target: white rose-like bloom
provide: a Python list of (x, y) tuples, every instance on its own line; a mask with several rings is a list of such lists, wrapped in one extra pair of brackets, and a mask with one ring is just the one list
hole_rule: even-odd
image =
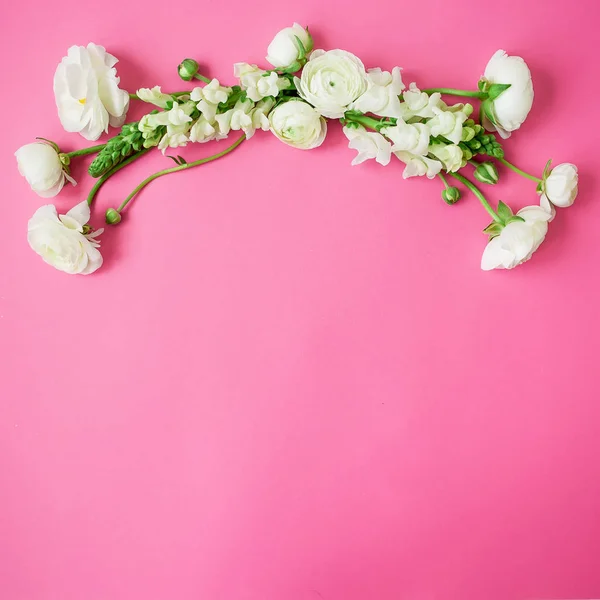
[(102, 233), (103, 229), (88, 233), (84, 233), (84, 227), (90, 219), (90, 209), (86, 200), (74, 207), (64, 215), (58, 215), (55, 205), (46, 205), (39, 208), (29, 221), (27, 239), (32, 249), (47, 263), (59, 270), (71, 274), (82, 274), (86, 275), (94, 272), (102, 265), (103, 259), (98, 249), (100, 244), (96, 238)]
[(367, 91), (369, 83), (364, 65), (359, 58), (347, 51), (337, 49), (328, 51), (320, 50), (314, 51), (302, 71), (301, 78), (294, 79), (299, 95), (314, 107), (322, 115), (329, 118), (341, 118), (351, 104)]
[(410, 124), (406, 123), (399, 119), (396, 126), (381, 129), (381, 132), (393, 142), (392, 151), (402, 151), (409, 152), (416, 155), (426, 155), (428, 151), (430, 137), (430, 133), (428, 125), (422, 123)]
[(268, 47), (266, 59), (274, 68), (283, 70), (290, 67), (299, 60), (301, 53), (301, 49), (296, 38), (300, 40), (306, 52), (310, 52), (313, 46), (313, 42), (311, 37), (307, 30), (297, 23), (294, 23), (292, 27), (288, 27), (278, 32)]
[(350, 109), (365, 113), (372, 113), (379, 116), (398, 118), (402, 116), (403, 112), (399, 96), (405, 88), (401, 76), (401, 67), (394, 67), (391, 73), (378, 68), (368, 69), (367, 76), (369, 83), (369, 87), (366, 92), (362, 95), (351, 105)]
[(270, 128), (272, 133), (279, 139), (285, 143), (296, 148), (306, 150), (315, 148), (321, 145), (325, 138), (327, 130), (326, 120), (310, 105), (299, 99), (295, 99), (283, 103), (274, 108), (269, 114)]
[(161, 108), (165, 108), (169, 102), (173, 100), (172, 96), (161, 92), (161, 86), (155, 86), (152, 88), (141, 88), (136, 91), (136, 94), (141, 101), (152, 104)]
[(56, 196), (62, 189), (66, 179), (76, 186), (76, 181), (66, 173), (60, 160), (59, 155), (54, 146), (44, 142), (34, 142), (21, 147), (15, 153), (20, 174), (26, 179), (32, 190), (42, 197), (47, 198)]
[(441, 144), (435, 144), (429, 147), (429, 153), (435, 156), (438, 160), (442, 162), (446, 171), (449, 172), (454, 172), (460, 169), (462, 165), (463, 155), (462, 149), (459, 146), (451, 144), (447, 145)]
[(511, 221), (502, 230), (500, 234), (489, 241), (482, 256), (481, 265), (482, 270), (490, 270), (498, 268), (511, 269), (528, 260), (539, 247), (545, 238), (548, 228), (548, 223), (552, 217), (550, 213), (539, 206), (527, 206), (516, 213), (525, 221)]
[(409, 152), (398, 151), (394, 153), (396, 157), (406, 164), (406, 166), (403, 172), (403, 178), (406, 179), (415, 176), (427, 176), (427, 178), (432, 179), (441, 171), (443, 165), (439, 161), (423, 156), (415, 155)]
[(548, 201), (555, 206), (564, 208), (573, 205), (578, 192), (578, 171), (576, 166), (570, 163), (563, 163), (554, 167), (544, 182), (541, 203), (544, 206)]
[(348, 148), (359, 151), (357, 155), (352, 161), (351, 165), (356, 165), (370, 159), (374, 159), (380, 164), (385, 166), (390, 163), (391, 158), (392, 144), (379, 133), (366, 131), (364, 127), (352, 128), (346, 126), (342, 129), (349, 142)]
[(485, 68), (484, 77), (491, 84), (510, 84), (511, 87), (502, 92), (492, 103), (493, 114), (496, 121), (496, 126), (492, 125), (486, 118), (483, 123), (489, 131), (497, 130), (501, 137), (506, 139), (510, 136), (510, 132), (517, 130), (525, 120), (531, 109), (534, 97), (534, 93), (530, 70), (524, 60), (517, 56), (508, 56), (504, 50), (498, 50), (492, 57)]
[(240, 85), (246, 92), (248, 98), (253, 101), (256, 102), (268, 96), (276, 97), (282, 89), (287, 89), (290, 85), (288, 78), (279, 77), (276, 72), (271, 72), (269, 75), (263, 76), (266, 72), (255, 65), (251, 65), (247, 63), (236, 63), (234, 66), (234, 76), (240, 80)]
[(97, 140), (103, 133), (108, 131), (109, 125), (116, 127), (123, 124), (129, 104), (129, 94), (118, 87), (120, 80), (114, 67), (118, 60), (103, 48), (90, 42), (87, 47), (79, 46), (72, 46), (57, 68), (54, 78), (54, 92), (60, 120), (65, 130), (69, 132), (78, 132), (87, 140)]

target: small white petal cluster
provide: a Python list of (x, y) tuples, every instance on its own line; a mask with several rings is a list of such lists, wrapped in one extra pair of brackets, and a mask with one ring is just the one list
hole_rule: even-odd
[(268, 72), (257, 67), (258, 66), (242, 62), (234, 64), (234, 76), (239, 79), (242, 89), (246, 91), (247, 98), (255, 102), (267, 97), (277, 97), (280, 91), (290, 87), (290, 83), (289, 79), (280, 76), (274, 71)]

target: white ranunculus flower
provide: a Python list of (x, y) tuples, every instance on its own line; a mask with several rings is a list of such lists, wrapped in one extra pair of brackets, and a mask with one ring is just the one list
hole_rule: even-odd
[(442, 162), (446, 171), (449, 172), (454, 172), (461, 168), (462, 165), (463, 155), (462, 149), (457, 145), (451, 144), (446, 145), (444, 144), (434, 144), (429, 147), (429, 153), (435, 156), (438, 160)]
[(356, 165), (370, 159), (374, 159), (380, 164), (385, 166), (390, 163), (391, 158), (392, 144), (379, 133), (366, 131), (364, 127), (352, 128), (345, 126), (342, 130), (349, 141), (348, 147), (358, 151), (358, 155), (352, 160), (351, 164)]
[(269, 113), (270, 128), (272, 133), (279, 139), (285, 143), (296, 148), (305, 150), (315, 148), (321, 145), (325, 138), (327, 130), (326, 120), (310, 105), (299, 99), (294, 99), (278, 105)]
[(363, 64), (357, 56), (343, 50), (336, 49), (328, 51), (320, 50), (314, 51), (302, 71), (301, 78), (295, 78), (295, 82), (299, 95), (314, 107), (322, 115), (329, 118), (341, 118), (352, 103), (367, 91), (369, 85), (369, 81)]
[(408, 124), (399, 119), (396, 126), (384, 128), (380, 129), (382, 133), (393, 142), (392, 151), (402, 151), (409, 152), (416, 155), (426, 155), (428, 151), (430, 137), (430, 133), (428, 125), (423, 123)]
[(45, 262), (64, 272), (71, 274), (89, 274), (95, 271), (102, 265), (103, 259), (98, 249), (100, 244), (96, 237), (102, 233), (103, 229), (92, 232), (86, 225), (90, 217), (90, 209), (86, 200), (74, 207), (64, 215), (58, 215), (55, 205), (46, 205), (39, 208), (28, 222), (28, 241), (32, 249), (43, 258)]
[(46, 198), (56, 196), (61, 190), (64, 185), (65, 179), (76, 185), (76, 181), (66, 173), (60, 159), (59, 154), (54, 146), (45, 142), (34, 142), (21, 147), (15, 153), (20, 174), (25, 177), (32, 190), (42, 197)]
[(489, 241), (482, 256), (481, 267), (484, 271), (499, 268), (511, 269), (528, 260), (539, 247), (545, 238), (548, 228), (548, 223), (551, 219), (551, 214), (539, 206), (527, 206), (516, 213), (525, 221), (511, 221), (502, 230), (499, 235)]
[(565, 163), (555, 166), (543, 183), (542, 205), (549, 201), (552, 205), (563, 208), (571, 206), (574, 202), (578, 192), (578, 171), (576, 166), (570, 163)]
[(531, 110), (534, 94), (530, 70), (524, 60), (517, 56), (508, 56), (504, 50), (498, 50), (489, 61), (484, 72), (484, 79), (491, 84), (510, 84), (509, 88), (504, 91), (491, 102), (493, 116), (496, 122), (495, 126), (487, 119), (483, 119), (487, 129), (491, 131), (497, 130), (501, 137), (506, 138), (510, 136), (510, 132), (517, 130), (522, 124)]
[(401, 103), (402, 118), (406, 121), (413, 117), (430, 118), (434, 116), (434, 108), (439, 108), (445, 106), (441, 99), (441, 94), (437, 92), (430, 95), (421, 91), (413, 81), (407, 90), (403, 92), (403, 98), (404, 102)]
[(402, 81), (400, 67), (394, 67), (391, 73), (377, 68), (367, 70), (367, 75), (369, 86), (366, 92), (362, 95), (351, 105), (350, 109), (365, 113), (372, 113), (379, 116), (398, 118), (402, 116), (403, 112), (399, 96), (405, 87)]
[(136, 91), (136, 94), (141, 101), (152, 104), (161, 108), (165, 108), (169, 102), (173, 100), (172, 96), (161, 92), (161, 86), (155, 86), (152, 88), (141, 88)]
[(427, 176), (427, 178), (432, 179), (441, 171), (442, 165), (439, 161), (423, 156), (413, 154), (409, 152), (397, 151), (399, 152), (394, 152), (395, 156), (405, 163), (406, 166), (403, 172), (403, 178), (406, 179), (415, 176)]
[(269, 96), (276, 97), (282, 89), (287, 89), (290, 85), (288, 78), (280, 77), (274, 71), (267, 75), (263, 76), (266, 72), (255, 65), (251, 65), (247, 63), (236, 63), (234, 66), (234, 76), (240, 80), (240, 85), (246, 92), (248, 98), (255, 102)]
[(129, 105), (129, 94), (118, 87), (120, 80), (117, 76), (114, 66), (118, 61), (115, 57), (105, 51), (104, 47), (89, 43), (87, 47), (79, 46), (72, 46), (57, 68), (54, 78), (54, 92), (60, 120), (65, 130), (69, 132), (79, 132), (86, 140), (97, 140), (103, 133), (108, 131), (109, 124), (115, 127), (123, 124)]
[(297, 37), (307, 53), (311, 51), (313, 46), (313, 40), (307, 30), (297, 23), (294, 23), (292, 27), (288, 27), (278, 32), (268, 47), (266, 59), (276, 69), (284, 70), (296, 65), (301, 56), (303, 50), (298, 43)]
[(432, 136), (443, 136), (454, 144), (458, 144), (462, 138), (463, 123), (468, 119), (466, 112), (445, 110), (438, 107), (433, 107), (434, 117), (428, 123)]

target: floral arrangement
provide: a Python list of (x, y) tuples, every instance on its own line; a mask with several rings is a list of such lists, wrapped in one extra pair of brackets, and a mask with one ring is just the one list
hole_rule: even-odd
[[(180, 155), (168, 155), (176, 165), (153, 174), (138, 185), (118, 207), (106, 210), (105, 221), (110, 225), (118, 224), (127, 205), (145, 186), (158, 177), (206, 164), (229, 154), (258, 130), (269, 131), (284, 143), (304, 151), (320, 147), (327, 135), (327, 120), (340, 120), (350, 149), (357, 151), (352, 166), (370, 159), (387, 166), (395, 158), (404, 164), (403, 177), (424, 176), (442, 181), (442, 199), (451, 206), (461, 198), (461, 191), (447, 182), (450, 176), (476, 196), (492, 220), (482, 231), (489, 237), (481, 259), (481, 269), (512, 268), (528, 260), (544, 240), (557, 207), (570, 207), (577, 195), (578, 175), (575, 165), (567, 163), (551, 168), (549, 160), (539, 177), (526, 173), (505, 158), (501, 142), (522, 125), (531, 109), (534, 94), (530, 71), (523, 59), (498, 50), (489, 61), (475, 91), (440, 88), (420, 90), (414, 82), (405, 87), (399, 66), (389, 72), (376, 68), (366, 69), (359, 58), (345, 50), (313, 50), (314, 42), (308, 30), (297, 24), (278, 32), (268, 47), (266, 61), (273, 67), (267, 70), (243, 62), (233, 65), (237, 83), (230, 87), (200, 74), (197, 61), (186, 58), (178, 67), (179, 76), (186, 82), (197, 80), (203, 84), (184, 91), (164, 93), (159, 85), (129, 93), (121, 89), (115, 66), (118, 61), (100, 45), (72, 46), (57, 68), (54, 79), (54, 90), (60, 121), (67, 132), (75, 132), (93, 142), (114, 126), (122, 129), (106, 143), (71, 152), (62, 152), (56, 144), (42, 137), (16, 151), (19, 171), (38, 195), (45, 198), (56, 196), (67, 182), (76, 185), (69, 171), (70, 162), (80, 156), (96, 154), (88, 173), (97, 180), (85, 200), (60, 216), (53, 204), (41, 206), (28, 223), (28, 243), (47, 263), (69, 274), (91, 274), (102, 265), (99, 237), (103, 230), (95, 230), (88, 224), (94, 197), (105, 181), (156, 146), (162, 153), (188, 145), (228, 139), (232, 132), (242, 132), (235, 141), (214, 155), (189, 163)], [(472, 167), (472, 177), (482, 184), (495, 185), (499, 180), (497, 163), (534, 182), (540, 201), (515, 213), (500, 200), (495, 209), (464, 171)], [(149, 104), (153, 108), (137, 122), (124, 123), (131, 99)], [(447, 104), (441, 96), (469, 98), (479, 102), (478, 116), (475, 120), (471, 103)]]

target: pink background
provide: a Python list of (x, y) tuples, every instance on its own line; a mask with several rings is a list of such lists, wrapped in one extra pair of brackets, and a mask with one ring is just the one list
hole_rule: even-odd
[[(492, 600), (600, 597), (600, 415), (599, 392), (598, 177), (595, 104), (600, 92), (595, 65), (597, 0), (562, 2), (510, 0), (488, 4), (473, 0), (413, 2), (382, 1), (359, 5), (339, 1), (178, 3), (118, 1), (55, 3), (20, 1), (4, 11), (1, 27), (3, 216), (0, 222), (0, 480), (0, 597), (4, 600)], [(260, 134), (223, 161), (156, 181), (137, 198), (123, 222), (103, 235), (104, 267), (93, 277), (69, 277), (48, 267), (27, 247), (26, 221), (41, 203), (18, 174), (12, 152), (38, 134), (52, 138), (67, 151), (88, 145), (81, 137), (61, 131), (51, 90), (54, 68), (71, 44), (101, 43), (120, 58), (119, 72), (126, 90), (161, 83), (166, 90), (183, 89), (175, 67), (187, 55), (203, 61), (205, 72), (232, 84), (231, 64), (239, 60), (261, 61), (273, 33), (295, 20), (310, 25), (318, 47), (348, 49), (372, 66), (404, 66), (406, 82), (473, 88), (490, 55), (499, 47), (526, 58), (533, 72), (537, 100), (526, 124), (505, 146), (508, 158), (539, 174), (548, 158), (579, 165), (581, 192), (573, 208), (560, 211), (543, 246), (529, 263), (511, 272), (484, 273), (478, 269), (488, 217), (471, 195), (452, 208), (441, 202), (439, 181), (401, 180), (402, 165), (349, 167), (353, 155), (335, 122), (322, 148), (306, 153), (286, 147), (269, 134)], [(172, 163), (155, 151), (108, 183), (97, 199), (92, 224), (100, 227), (105, 209), (118, 203), (145, 176)], [(517, 208), (535, 202), (534, 184), (502, 171), (503, 184), (485, 191)], [(75, 163), (74, 174), (81, 184), (57, 197), (58, 208), (67, 210), (91, 188), (86, 159)], [(213, 150), (196, 145), (182, 152), (189, 161)]]

